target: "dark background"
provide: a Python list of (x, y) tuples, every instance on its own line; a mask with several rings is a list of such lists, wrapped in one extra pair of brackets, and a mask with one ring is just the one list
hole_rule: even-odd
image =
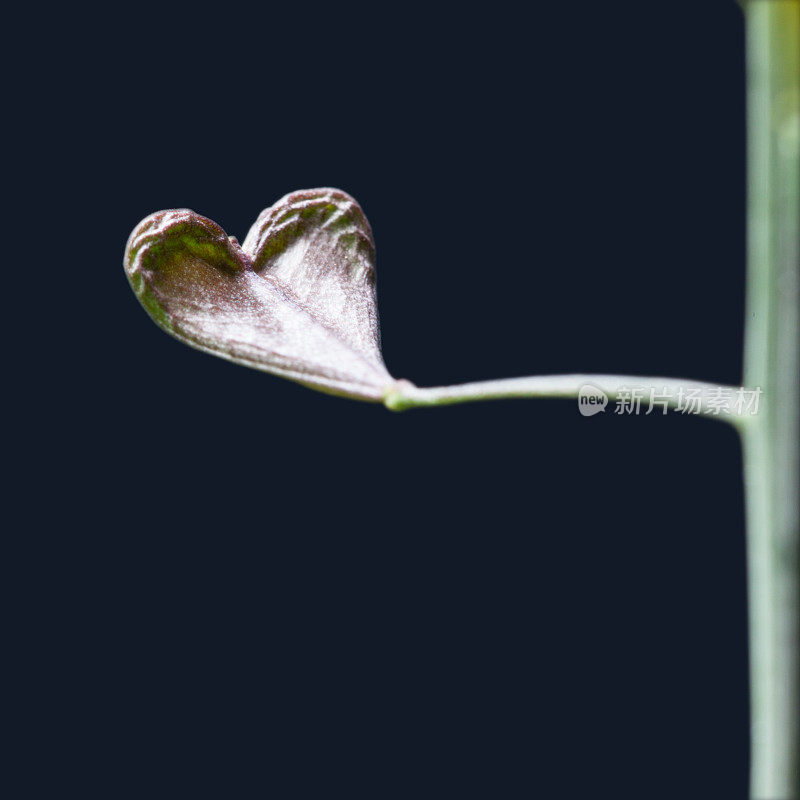
[[(60, 537), (42, 547), (29, 603), (47, 657), (34, 668), (46, 697), (39, 727), (63, 784), (109, 796), (146, 791), (151, 796), (320, 797), (589, 797), (745, 797), (748, 774), (746, 612), (743, 511), (738, 438), (728, 426), (678, 415), (582, 418), (573, 401), (508, 401), (398, 414), (321, 394), (193, 351), (163, 334), (139, 307), (120, 265), (126, 238), (139, 219), (160, 208), (191, 207), (242, 239), (260, 210), (293, 189), (330, 185), (354, 194), (372, 223), (378, 250), (378, 287), (385, 359), (391, 372), (421, 385), (572, 371), (666, 375), (737, 384), (740, 380), (744, 266), (744, 78), (742, 14), (732, 2), (453, 7), (393, 6), (271, 9), (138, 7), (93, 20), (102, 30), (62, 41), (48, 78), (52, 136), (42, 194), (75, 223), (75, 241), (56, 277), (70, 300), (72, 358), (58, 359), (47, 406), (60, 422), (35, 450), (55, 488), (30, 517), (58, 514)], [(81, 12), (70, 8), (52, 27), (81, 31)]]

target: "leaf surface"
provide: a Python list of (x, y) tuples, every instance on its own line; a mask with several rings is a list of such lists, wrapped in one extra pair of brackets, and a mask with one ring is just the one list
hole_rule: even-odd
[(125, 254), (125, 269), (135, 293), (156, 324), (188, 345), (238, 363), (286, 377), (319, 390), (379, 402), (393, 382), (381, 358), (375, 288), (375, 251), (370, 226), (357, 203), (349, 195), (334, 189), (315, 189), (291, 193), (263, 211), (241, 246), (214, 222), (187, 209), (160, 211), (144, 219), (131, 234)]

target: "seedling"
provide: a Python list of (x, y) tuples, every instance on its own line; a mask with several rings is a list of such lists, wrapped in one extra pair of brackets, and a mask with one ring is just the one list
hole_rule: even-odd
[[(800, 228), (800, 0), (745, 0), (748, 85), (748, 266), (744, 375), (746, 387), (721, 387), (695, 381), (613, 375), (552, 375), (426, 388), (392, 377), (382, 359), (375, 287), (375, 248), (369, 223), (354, 198), (337, 189), (314, 189), (291, 193), (262, 212), (241, 245), (213, 221), (188, 210), (159, 211), (143, 220), (129, 236), (124, 267), (135, 293), (154, 321), (164, 330), (192, 347), (243, 365), (288, 378), (316, 390), (385, 406), (395, 411), (478, 400), (542, 397), (578, 398), (581, 412), (588, 415), (635, 393), (672, 407), (733, 424), (742, 436), (747, 515), (751, 704), (751, 797), (755, 800), (787, 800), (800, 797), (798, 767), (800, 703), (800, 601), (798, 597), (798, 440)], [(738, 400), (756, 394), (757, 408)]]

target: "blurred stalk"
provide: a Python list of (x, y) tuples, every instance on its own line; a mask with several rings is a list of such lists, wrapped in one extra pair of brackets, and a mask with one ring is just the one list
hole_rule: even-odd
[(751, 799), (756, 800), (787, 800), (800, 798), (800, 612), (798, 536), (798, 426), (800, 391), (800, 295), (800, 0), (744, 0), (747, 70), (748, 193), (748, 250), (744, 385), (763, 388), (760, 411), (742, 426), (747, 518), (748, 583), (751, 707)]

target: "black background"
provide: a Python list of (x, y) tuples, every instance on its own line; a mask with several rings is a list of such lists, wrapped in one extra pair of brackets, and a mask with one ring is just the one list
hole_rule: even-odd
[[(730, 383), (740, 381), (744, 266), (744, 74), (742, 14), (733, 3), (549, 4), (520, 7), (267, 9), (138, 8), (93, 20), (102, 30), (63, 42), (49, 76), (52, 137), (44, 190), (75, 224), (79, 242), (60, 265), (58, 281), (78, 294), (70, 307), (72, 358), (61, 360), (50, 404), (60, 422), (34, 452), (52, 470), (53, 500), (29, 509), (32, 520), (57, 513), (63, 536), (43, 546), (30, 599), (48, 657), (38, 667), (48, 697), (41, 724), (65, 786), (173, 797), (209, 790), (214, 796), (513, 797), (745, 797), (748, 774), (746, 612), (743, 509), (737, 436), (726, 425), (679, 416), (581, 417), (573, 401), (510, 401), (401, 413), (325, 396), (193, 351), (164, 335), (146, 316), (128, 286), (120, 263), (127, 235), (141, 218), (160, 208), (191, 207), (242, 239), (260, 210), (293, 189), (336, 185), (358, 198), (375, 231), (384, 356), (391, 373), (423, 385), (573, 371), (667, 375)], [(74, 9), (53, 24), (81, 28)]]

